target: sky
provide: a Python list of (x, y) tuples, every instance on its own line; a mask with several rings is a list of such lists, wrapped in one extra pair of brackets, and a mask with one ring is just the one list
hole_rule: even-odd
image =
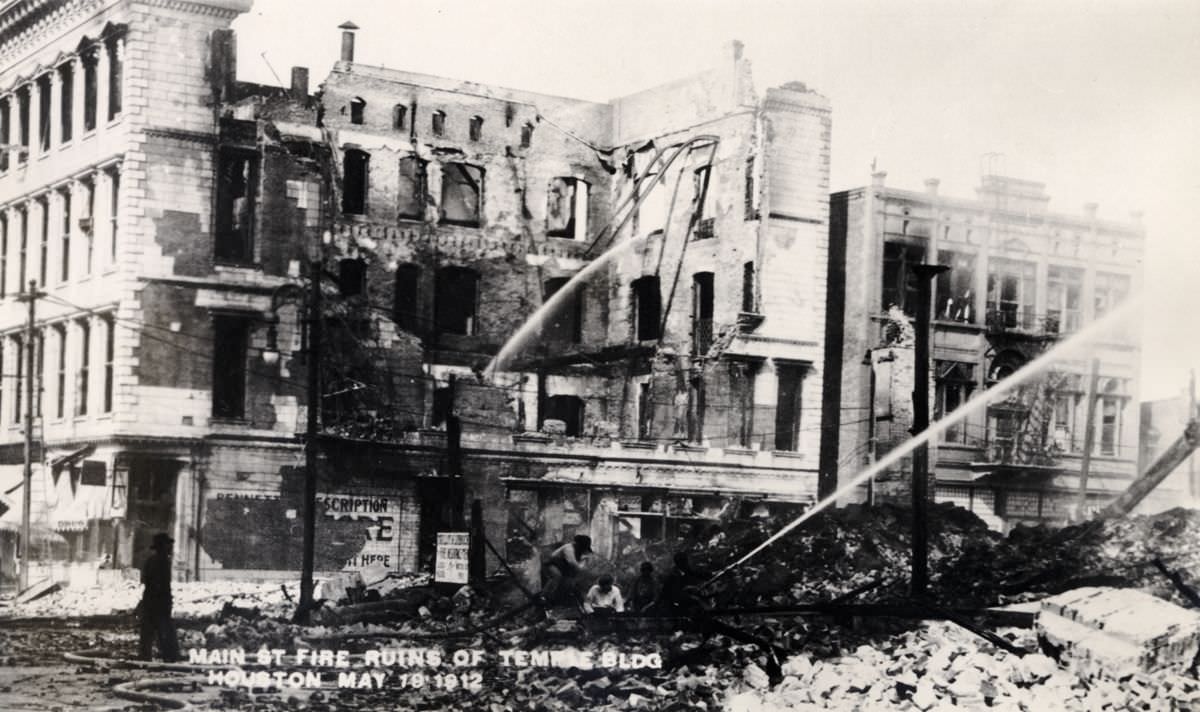
[(942, 195), (972, 197), (983, 169), (1045, 182), (1052, 211), (1079, 215), (1085, 202), (1099, 203), (1099, 218), (1128, 222), (1131, 211), (1143, 211), (1146, 228), (1142, 399), (1178, 396), (1187, 386), (1189, 368), (1200, 370), (1200, 327), (1188, 314), (1200, 301), (1200, 8), (1196, 0), (1019, 1), (806, 2), (799, 0), (440, 0), (255, 0), (252, 10), (237, 20), (240, 79), (285, 84), (292, 66), (309, 66), (314, 89), (339, 55), (341, 22), (357, 23), (357, 62), (603, 102), (711, 67), (731, 39), (743, 41), (759, 90), (798, 79), (830, 99), (833, 109), (831, 191), (868, 184), (873, 163), (888, 173), (888, 185), (920, 191), (926, 178), (940, 178)]

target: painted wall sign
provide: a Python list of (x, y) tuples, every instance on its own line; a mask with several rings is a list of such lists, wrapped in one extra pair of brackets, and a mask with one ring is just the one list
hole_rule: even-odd
[(437, 536), (437, 545), (434, 581), (439, 582), (467, 584), (469, 577), (469, 534), (465, 532), (439, 532)]

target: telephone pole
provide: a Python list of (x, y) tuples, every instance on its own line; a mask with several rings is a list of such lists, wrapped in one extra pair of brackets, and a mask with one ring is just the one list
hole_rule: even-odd
[(36, 301), (45, 294), (38, 291), (36, 280), (30, 280), (28, 292), (18, 295), (18, 301), (28, 302), (28, 314), (24, 337), (25, 380), (23, 385), (25, 393), (24, 436), (24, 457), (20, 551), (19, 590), (23, 591), (29, 587), (29, 566), (31, 533), (32, 481), (32, 464), (33, 442), (35, 339)]
[(1098, 396), (1099, 366), (1099, 358), (1092, 358), (1090, 366), (1090, 371), (1087, 394), (1083, 451), (1081, 459), (1081, 465), (1078, 494), (1079, 520), (1086, 518), (1088, 480), (1094, 444), (1094, 424), (1096, 403)]

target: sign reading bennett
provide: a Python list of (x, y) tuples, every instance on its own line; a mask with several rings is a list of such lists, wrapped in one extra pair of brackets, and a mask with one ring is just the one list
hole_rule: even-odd
[(434, 581), (438, 582), (467, 584), (469, 575), (469, 534), (465, 532), (442, 532), (437, 534), (437, 546)]

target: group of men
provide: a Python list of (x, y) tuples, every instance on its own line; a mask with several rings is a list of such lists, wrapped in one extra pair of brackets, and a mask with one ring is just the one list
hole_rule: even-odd
[[(542, 600), (548, 605), (575, 602), (589, 615), (604, 616), (627, 611), (626, 599), (610, 574), (601, 574), (582, 599), (578, 600), (577, 580), (581, 574), (585, 557), (593, 554), (590, 536), (576, 535), (572, 540), (555, 549), (542, 568)], [(628, 608), (630, 612), (666, 611), (692, 613), (703, 607), (698, 588), (706, 577), (691, 566), (685, 552), (675, 553), (672, 568), (660, 582), (650, 561), (642, 562), (638, 575), (631, 586)]]

